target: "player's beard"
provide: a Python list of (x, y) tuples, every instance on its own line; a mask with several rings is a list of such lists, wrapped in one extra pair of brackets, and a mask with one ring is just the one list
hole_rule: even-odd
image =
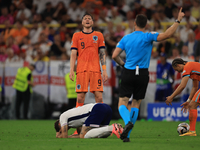
[(88, 29), (92, 28), (92, 25), (88, 26), (84, 26), (84, 28)]

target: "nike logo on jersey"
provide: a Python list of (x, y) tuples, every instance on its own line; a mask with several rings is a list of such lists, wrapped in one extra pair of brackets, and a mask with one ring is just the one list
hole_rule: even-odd
[(83, 38), (80, 38), (81, 41)]

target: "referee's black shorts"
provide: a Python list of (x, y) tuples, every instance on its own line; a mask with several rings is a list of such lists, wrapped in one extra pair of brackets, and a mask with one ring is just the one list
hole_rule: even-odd
[(143, 99), (145, 98), (146, 90), (148, 85), (149, 79), (149, 74), (148, 69), (139, 69), (139, 75), (136, 75), (136, 70), (131, 70), (124, 68), (123, 72), (122, 73), (120, 88), (119, 93), (119, 97), (128, 97), (130, 98), (133, 93), (133, 99), (140, 100), (138, 99)]

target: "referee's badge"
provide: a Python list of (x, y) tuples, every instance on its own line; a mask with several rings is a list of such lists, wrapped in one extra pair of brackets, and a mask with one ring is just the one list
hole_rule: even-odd
[(79, 83), (77, 86), (78, 91), (80, 88), (81, 90), (81, 85)]

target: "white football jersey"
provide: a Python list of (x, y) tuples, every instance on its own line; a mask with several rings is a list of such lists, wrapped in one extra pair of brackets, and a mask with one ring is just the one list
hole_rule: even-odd
[(88, 117), (92, 109), (96, 103), (91, 103), (93, 104), (88, 104), (75, 108), (69, 110), (64, 112), (64, 113), (61, 114), (59, 119), (60, 121), (61, 127), (65, 125), (69, 125), (67, 126), (73, 128), (81, 127), (84, 123), (85, 121)]

